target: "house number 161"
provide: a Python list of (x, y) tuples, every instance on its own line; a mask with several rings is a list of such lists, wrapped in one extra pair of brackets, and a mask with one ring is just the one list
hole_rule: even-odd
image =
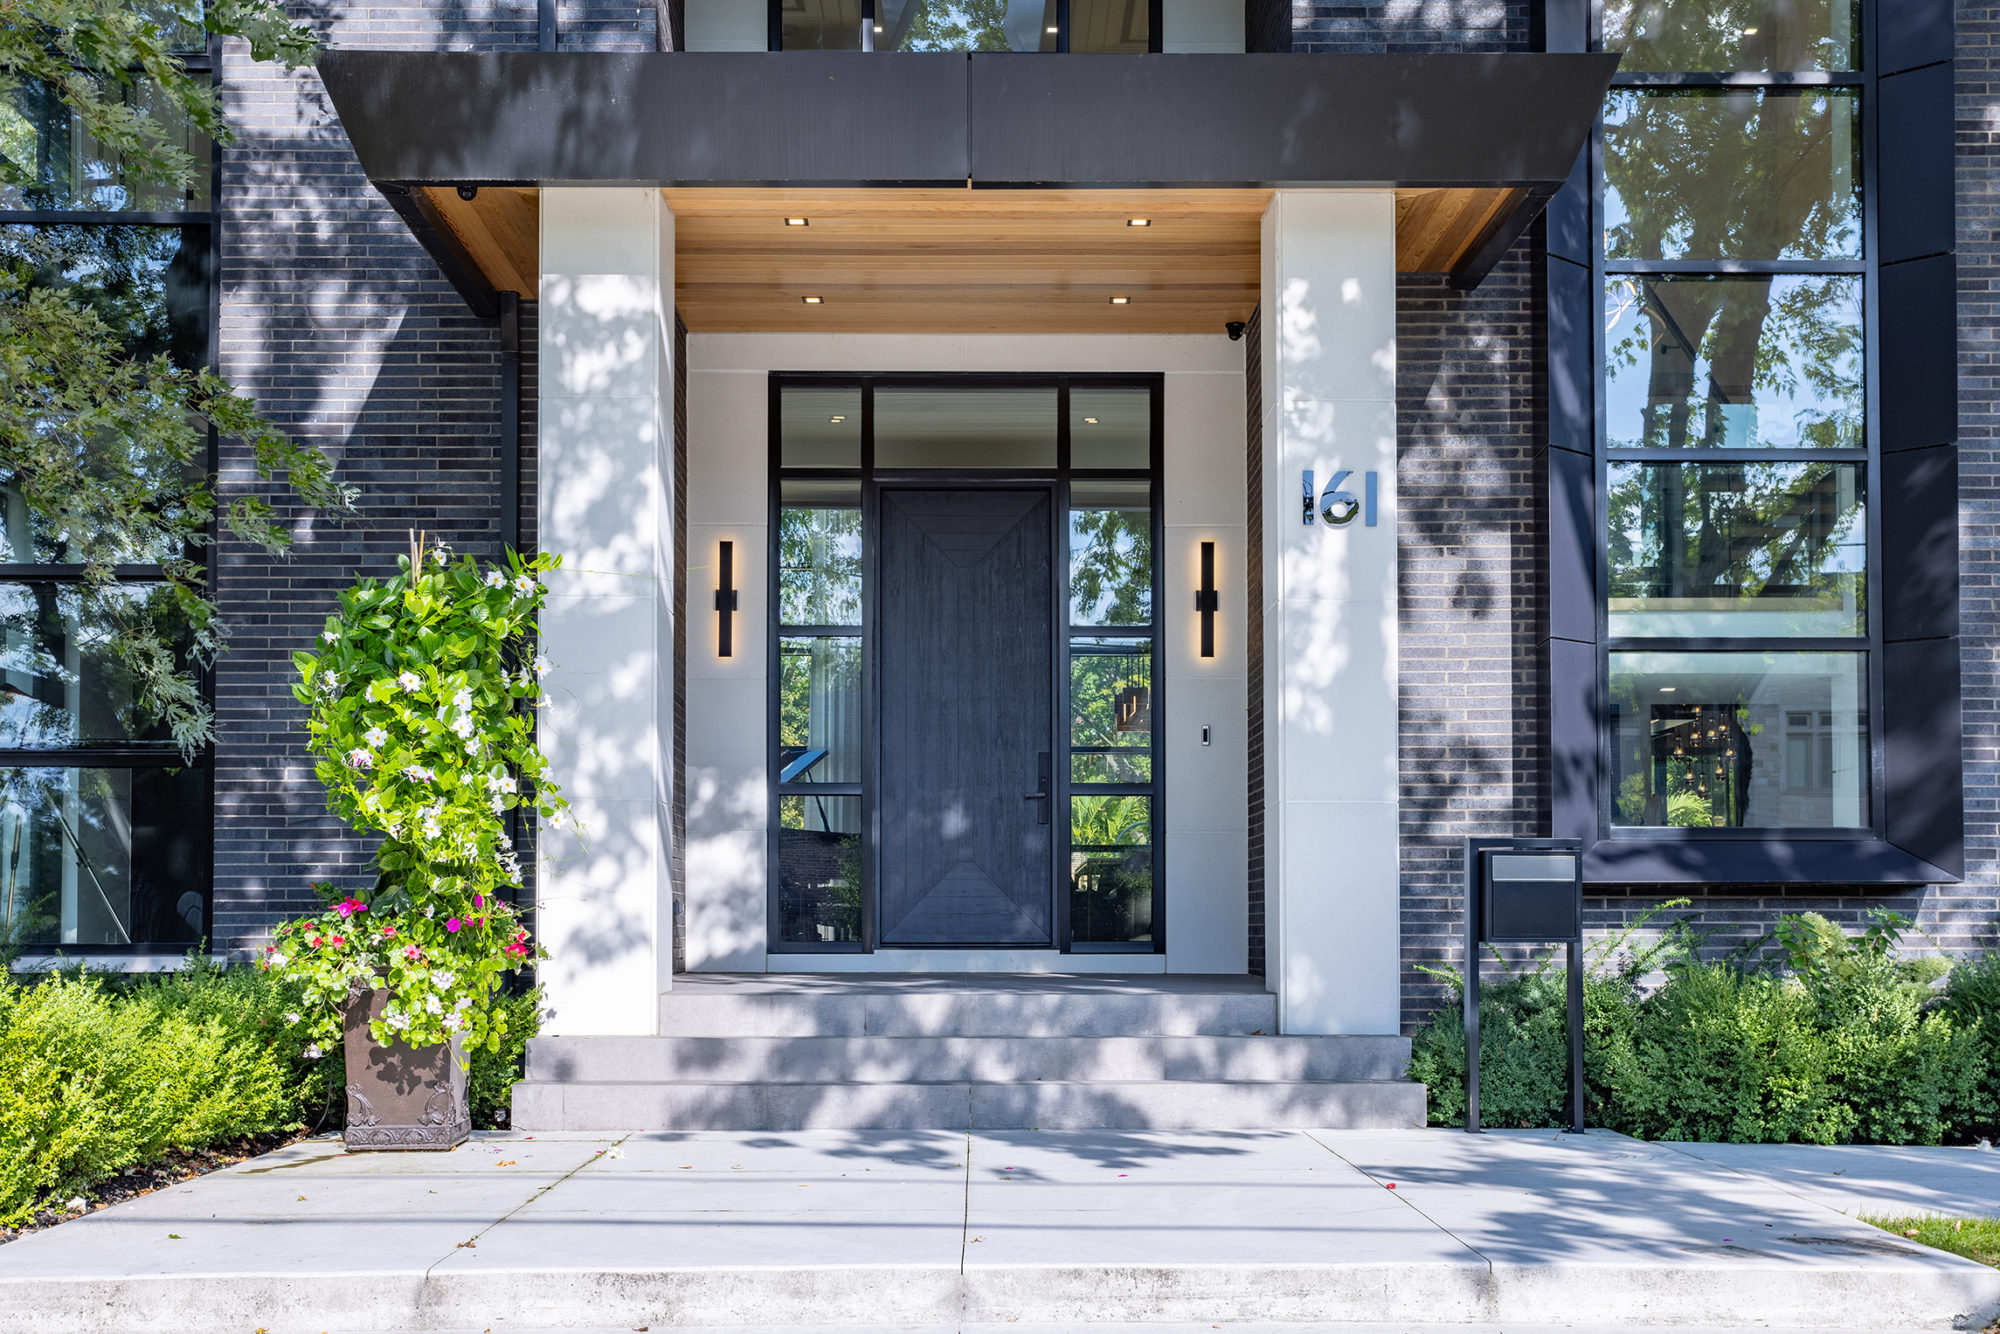
[(1350, 470), (1338, 470), (1330, 478), (1324, 492), (1316, 493), (1314, 471), (1309, 469), (1302, 472), (1303, 510), (1303, 523), (1308, 526), (1314, 524), (1316, 512), (1329, 526), (1340, 527), (1349, 524), (1359, 515), (1363, 517), (1364, 526), (1377, 526), (1378, 508), (1378, 475), (1374, 470), (1364, 473), (1363, 495), (1360, 499), (1344, 488), (1354, 473)]

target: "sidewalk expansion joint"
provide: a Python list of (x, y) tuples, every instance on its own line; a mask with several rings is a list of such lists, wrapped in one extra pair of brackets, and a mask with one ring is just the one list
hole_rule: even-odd
[[(426, 1266), (419, 1287), (427, 1287), (435, 1269), (458, 1254), (460, 1250), (477, 1241), (570, 1179), (592, 1163), (598, 1161), (600, 1156), (594, 1154), (550, 1182), (537, 1188), (525, 1199), (492, 1222), (482, 1227), (469, 1238)], [(619, 1149), (635, 1132), (628, 1132), (616, 1138), (611, 1147)]]
[[(1403, 1191), (1392, 1191), (1399, 1202), (1479, 1259), (1486, 1267), (1490, 1278), (1494, 1271), (1493, 1261), (1477, 1248), (1414, 1203)], [(1321, 1147), (1362, 1176), (1387, 1190), (1389, 1185), (1380, 1178), (1347, 1158), (1331, 1146), (1308, 1131), (1300, 1131), (1305, 1137)]]

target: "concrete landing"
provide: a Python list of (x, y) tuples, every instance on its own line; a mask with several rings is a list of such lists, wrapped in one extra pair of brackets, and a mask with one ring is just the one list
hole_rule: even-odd
[[(52, 1334), (264, 1328), (269, 1334), (618, 1328), (1115, 1328), (1119, 1323), (1232, 1327), (1253, 1322), (1937, 1329), (1981, 1321), (2000, 1309), (2000, 1273), (1873, 1230), (1813, 1196), (1800, 1161), (1783, 1165), (1790, 1178), (1608, 1134), (1408, 1132), (906, 1132), (485, 1136), (449, 1155), (346, 1155), (330, 1140), (303, 1144), (0, 1247), (0, 1329)], [(1868, 1153), (1910, 1155), (1987, 1212), (2000, 1213), (2000, 1156), (1963, 1150), (1835, 1150), (1823, 1174), (1864, 1168)], [(1869, 1207), (1895, 1201), (1883, 1184)]]

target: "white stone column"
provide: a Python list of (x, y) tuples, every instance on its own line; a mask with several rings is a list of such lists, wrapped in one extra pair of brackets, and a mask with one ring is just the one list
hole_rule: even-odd
[[(1400, 891), (1398, 867), (1398, 730), (1394, 198), (1391, 192), (1277, 191), (1264, 219), (1262, 252), (1263, 372), (1267, 970), (1286, 1034), (1394, 1033), (1400, 1030)], [(1336, 527), (1318, 513), (1317, 497), (1342, 471), (1350, 474), (1342, 488), (1364, 499), (1368, 473), (1377, 478), (1373, 527), (1363, 513)], [(1310, 469), (1316, 490), (1313, 522), (1304, 522), (1302, 474)]]
[(563, 555), (541, 618), (542, 651), (552, 665), (539, 726), (542, 745), (583, 826), (582, 837), (545, 829), (538, 850), (537, 925), (552, 958), (540, 971), (556, 1015), (543, 1031), (559, 1035), (656, 1033), (660, 996), (672, 982), (671, 828), (673, 657), (673, 219), (657, 190), (572, 188), (542, 190), (537, 488), (540, 549)]

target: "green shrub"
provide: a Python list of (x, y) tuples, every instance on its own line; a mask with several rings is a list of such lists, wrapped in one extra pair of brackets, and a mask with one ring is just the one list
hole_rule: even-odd
[(184, 972), (116, 987), (99, 976), (63, 973), (26, 985), (0, 979), (0, 1224), (19, 1224), (50, 1198), (61, 1198), (162, 1154), (265, 1133), (296, 1121), (301, 1099), (320, 1076), (293, 1052), (282, 1015), (283, 990), (249, 972), (196, 965)]
[[(1587, 1113), (1591, 1122), (1649, 1139), (1840, 1143), (1938, 1143), (1949, 1137), (1991, 1132), (2000, 1114), (2000, 962), (1962, 963), (1939, 994), (1936, 985), (1951, 964), (1935, 957), (1897, 958), (1905, 919), (1879, 911), (1864, 932), (1850, 936), (1816, 913), (1786, 916), (1772, 933), (1784, 967), (1760, 972), (1738, 963), (1695, 961), (1694, 937), (1682, 924), (1651, 950), (1606, 967), (1632, 933), (1593, 950), (1599, 970), (1586, 978)], [(1565, 1125), (1563, 972), (1545, 967), (1486, 989), (1482, 996), (1482, 1121), (1497, 1125)], [(1433, 1124), (1462, 1124), (1464, 1049), (1458, 1006), (1440, 1011), (1415, 1037), (1411, 1075), (1430, 1085)], [(1646, 995), (1638, 982), (1655, 965), (1664, 968), (1664, 983)]]
[(522, 993), (504, 996), (493, 1003), (493, 1009), (506, 1019), (497, 1049), (480, 1048), (471, 1053), (468, 1075), (468, 1095), (474, 1127), (484, 1129), (509, 1128), (511, 1086), (523, 1077), (527, 1040), (538, 1032), (543, 995), (538, 987)]

